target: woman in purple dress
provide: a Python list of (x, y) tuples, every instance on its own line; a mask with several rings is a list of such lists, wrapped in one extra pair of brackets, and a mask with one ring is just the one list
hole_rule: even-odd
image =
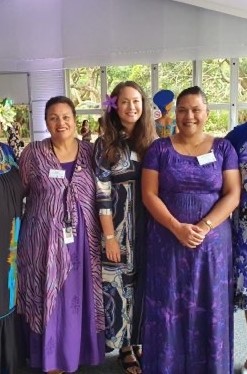
[(33, 142), (25, 148), (20, 159), (20, 173), (27, 192), (26, 208), (20, 235), (18, 267), (19, 275), (18, 310), (25, 318), (27, 330), (30, 365), (49, 373), (75, 372), (81, 364), (97, 365), (104, 360), (104, 318), (101, 279), (100, 246), (100, 227), (95, 205), (96, 192), (92, 164), (92, 146), (75, 138), (75, 107), (69, 98), (61, 96), (50, 99), (46, 104), (45, 118), (51, 137), (40, 142)]
[(145, 157), (142, 182), (143, 188), (143, 201), (151, 215), (148, 230), (147, 273), (143, 352), (143, 374), (229, 374), (233, 372), (232, 357), (232, 324), (233, 320), (232, 293), (232, 259), (231, 232), (229, 216), (239, 202), (240, 190), (240, 179), (236, 152), (227, 140), (213, 137), (203, 132), (203, 128), (208, 116), (208, 107), (205, 95), (199, 87), (195, 86), (182, 91), (177, 99), (176, 120), (179, 132), (171, 137), (157, 140), (152, 144)]

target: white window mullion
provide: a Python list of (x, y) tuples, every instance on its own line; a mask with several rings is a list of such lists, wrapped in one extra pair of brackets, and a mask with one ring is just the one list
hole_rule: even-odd
[(202, 61), (200, 60), (195, 60), (192, 62), (193, 66), (193, 75), (192, 79), (193, 85), (195, 85), (201, 87), (202, 83)]
[[(102, 66), (100, 67), (101, 71), (101, 106), (103, 101), (104, 102), (106, 100), (107, 88), (107, 80), (106, 67), (104, 66)], [(110, 94), (109, 92), (108, 94)]]
[(158, 64), (152, 64), (151, 67), (151, 93), (152, 97), (153, 97), (155, 93), (159, 90), (158, 73)]
[(235, 126), (238, 124), (238, 88), (239, 60), (236, 58), (231, 58), (230, 61), (231, 68), (230, 73), (230, 126), (229, 130), (230, 130)]

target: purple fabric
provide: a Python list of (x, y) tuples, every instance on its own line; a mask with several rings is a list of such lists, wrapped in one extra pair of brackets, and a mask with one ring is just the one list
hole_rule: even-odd
[(23, 151), (20, 160), (20, 172), (23, 183), (27, 191), (27, 199), (25, 213), (23, 218), (18, 247), (18, 287), (17, 312), (23, 315), (33, 331), (40, 334), (45, 330), (56, 304), (56, 300), (67, 278), (72, 270), (72, 264), (68, 248), (63, 239), (64, 215), (64, 190), (68, 187), (67, 199), (72, 218), (72, 224), (75, 236), (79, 218), (77, 213), (82, 211), (85, 221), (84, 227), (88, 236), (89, 253), (93, 287), (94, 311), (97, 332), (104, 331), (104, 314), (102, 288), (101, 265), (100, 226), (95, 203), (96, 188), (92, 164), (92, 148), (90, 144), (78, 140), (78, 154), (72, 179), (70, 185), (67, 178), (52, 178), (48, 176), (52, 169), (61, 169), (61, 165), (53, 152), (50, 139), (46, 139), (40, 142), (30, 143)]
[[(78, 204), (77, 208), (78, 210), (78, 235), (75, 239), (74, 243), (68, 244), (68, 249), (72, 264), (72, 268), (62, 288), (57, 297), (56, 304), (49, 321), (43, 334), (38, 334), (29, 330), (30, 360), (30, 366), (40, 368), (44, 371), (48, 371), (54, 369), (59, 369), (69, 372), (74, 372), (82, 364), (96, 365), (104, 361), (104, 333), (97, 333), (94, 311), (93, 289), (92, 282), (92, 275), (90, 271), (90, 261), (88, 240), (86, 232), (85, 221), (82, 213)], [(66, 171), (66, 177), (70, 181), (73, 171), (74, 163), (66, 163), (61, 165)]]
[[(232, 291), (232, 261), (231, 232), (229, 220), (224, 221), (221, 225), (209, 232), (202, 245), (193, 250), (183, 247), (170, 231), (150, 217), (148, 229), (147, 273), (143, 351), (143, 374), (229, 374), (233, 372), (232, 357), (233, 320)], [(208, 213), (221, 196), (222, 180), (222, 171), (230, 169), (238, 169), (237, 155), (228, 141), (221, 139), (215, 139), (213, 145), (216, 162), (201, 166), (195, 157), (181, 155), (173, 148), (170, 138), (156, 140), (148, 152), (144, 161), (144, 168), (159, 171), (159, 195), (170, 211), (180, 222), (196, 223)]]

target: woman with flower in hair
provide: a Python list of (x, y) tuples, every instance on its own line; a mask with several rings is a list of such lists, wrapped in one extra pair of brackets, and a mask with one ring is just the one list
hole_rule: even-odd
[(103, 232), (102, 248), (103, 280), (103, 287), (105, 308), (106, 330), (106, 344), (108, 348), (119, 349), (119, 359), (126, 373), (134, 374), (141, 373), (139, 362), (141, 351), (139, 336), (142, 313), (141, 306), (141, 290), (138, 285), (142, 283), (144, 251), (143, 247), (145, 212), (141, 201), (140, 178), (141, 161), (146, 150), (155, 137), (154, 128), (151, 117), (150, 105), (142, 89), (134, 82), (128, 81), (119, 83), (105, 102), (108, 106), (104, 119), (104, 135), (98, 138), (95, 145), (95, 169), (97, 184), (97, 199), (100, 219)]

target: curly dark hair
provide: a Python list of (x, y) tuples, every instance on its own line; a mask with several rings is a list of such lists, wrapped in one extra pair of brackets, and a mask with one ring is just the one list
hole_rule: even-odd
[[(132, 81), (128, 81), (124, 82), (120, 82), (113, 90), (110, 97), (119, 97), (121, 91), (126, 87), (132, 87), (140, 93), (142, 98), (142, 113), (135, 126), (131, 135), (130, 139), (133, 149), (139, 156), (142, 159), (147, 149), (155, 137), (155, 130), (151, 114), (151, 106), (146, 95), (140, 86), (136, 83)], [(114, 163), (118, 161), (122, 150), (126, 145), (126, 136), (125, 131), (117, 112), (116, 108), (111, 108), (110, 112), (106, 111), (103, 120), (104, 126), (104, 141), (105, 157), (109, 162)]]

